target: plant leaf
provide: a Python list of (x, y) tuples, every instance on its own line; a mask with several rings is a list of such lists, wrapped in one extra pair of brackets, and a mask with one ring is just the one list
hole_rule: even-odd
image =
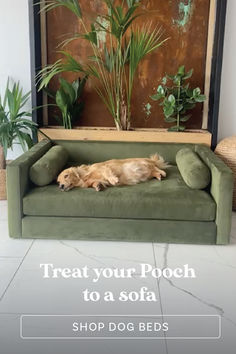
[(176, 132), (180, 131), (184, 131), (185, 129), (185, 127), (183, 126), (176, 126), (178, 125), (171, 127), (167, 130), (170, 131)]
[(185, 116), (181, 116), (180, 120), (181, 122), (185, 122), (189, 120), (190, 119), (192, 115), (190, 114), (189, 114)]
[(56, 8), (61, 6), (65, 7), (75, 14), (77, 17), (81, 19), (82, 17), (82, 13), (80, 5), (78, 0), (47, 0), (45, 1), (45, 5), (46, 6), (42, 7), (41, 11), (45, 11), (47, 12), (52, 10)]
[(185, 74), (185, 66), (183, 65), (181, 66), (180, 66), (178, 70), (178, 74), (181, 76), (184, 76)]
[(187, 80), (187, 79), (191, 78), (194, 70), (192, 68), (190, 71), (186, 73), (183, 77), (183, 80)]
[(175, 96), (172, 94), (170, 94), (168, 98), (168, 100), (171, 104), (172, 106), (175, 105), (176, 101)]
[(169, 123), (175, 122), (178, 120), (174, 117), (165, 117), (165, 121)]
[(163, 98), (164, 96), (162, 94), (156, 93), (158, 94), (151, 95), (150, 98), (155, 101), (157, 101)]

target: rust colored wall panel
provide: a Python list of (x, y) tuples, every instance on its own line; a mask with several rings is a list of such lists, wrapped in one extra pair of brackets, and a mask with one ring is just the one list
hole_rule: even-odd
[[(152, 101), (149, 97), (156, 89), (165, 73), (174, 74), (179, 66), (184, 64), (187, 70), (194, 68), (194, 73), (190, 83), (194, 86), (198, 86), (204, 90), (208, 27), (210, 0), (143, 0), (141, 9), (144, 14), (134, 22), (140, 26), (152, 20), (152, 26), (161, 26), (165, 32), (164, 37), (171, 37), (163, 46), (152, 54), (146, 57), (140, 65), (135, 79), (132, 103), (132, 127), (145, 128), (157, 128), (170, 127), (164, 120), (162, 110), (158, 103)], [(82, 29), (75, 16), (63, 8), (57, 8), (47, 14), (47, 39), (48, 63), (53, 63), (62, 56), (57, 51), (58, 44), (75, 32), (80, 32)], [(85, 108), (83, 115), (77, 124), (84, 126), (114, 126), (113, 119), (93, 88), (93, 81), (89, 80), (84, 94)], [(105, 13), (105, 8), (101, 0), (80, 0), (81, 7), (83, 12), (86, 24), (95, 19), (99, 13)], [(87, 56), (92, 54), (89, 43), (83, 40), (71, 42), (66, 48), (74, 57), (82, 62), (86, 61)], [(203, 107), (200, 103), (193, 112), (193, 116), (187, 123), (187, 128), (201, 128)], [(76, 75), (70, 73), (63, 75), (70, 80), (75, 79)], [(145, 108), (149, 102), (151, 106), (151, 113), (149, 117)], [(49, 124), (56, 124), (52, 118), (53, 112), (49, 113)], [(53, 80), (50, 88), (56, 89), (57, 81)]]

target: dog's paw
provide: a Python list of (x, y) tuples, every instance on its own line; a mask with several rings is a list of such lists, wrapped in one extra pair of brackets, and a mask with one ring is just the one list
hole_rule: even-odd
[(105, 189), (103, 185), (100, 183), (95, 186), (95, 190), (98, 192), (103, 191)]
[(160, 181), (161, 181), (162, 177), (161, 173), (159, 172), (155, 172), (154, 174), (153, 172), (153, 176), (152, 174), (153, 178), (155, 178)]
[(166, 172), (162, 170), (160, 170), (160, 173), (162, 177), (166, 177)]
[(114, 176), (113, 176), (109, 178), (109, 181), (111, 185), (116, 185), (120, 182), (119, 181), (118, 177)]
[(161, 181), (163, 177), (166, 177), (166, 172), (162, 170), (157, 170), (159, 171), (155, 171), (153, 174), (153, 177), (160, 181)]

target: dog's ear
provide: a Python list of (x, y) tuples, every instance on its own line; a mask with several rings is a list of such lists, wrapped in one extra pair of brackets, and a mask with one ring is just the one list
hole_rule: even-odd
[(81, 178), (81, 176), (78, 168), (73, 168), (72, 172), (77, 178)]

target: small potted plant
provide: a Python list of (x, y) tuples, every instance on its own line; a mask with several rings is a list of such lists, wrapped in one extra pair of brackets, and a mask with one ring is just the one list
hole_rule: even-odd
[(54, 106), (59, 108), (60, 112), (60, 116), (55, 116), (55, 118), (59, 123), (61, 125), (66, 129), (72, 129), (74, 121), (79, 119), (84, 108), (84, 102), (81, 98), (87, 79), (87, 75), (81, 79), (79, 78), (71, 83), (66, 80), (62, 78), (59, 78), (60, 88), (55, 92), (45, 87), (45, 91), (48, 96), (54, 100), (56, 104), (51, 104), (48, 106)]
[[(186, 83), (186, 80), (190, 79), (193, 73), (193, 69), (192, 69), (186, 73), (185, 66), (180, 66), (177, 73), (174, 75), (166, 75), (162, 80), (162, 85), (159, 85), (157, 89), (157, 93), (151, 96), (150, 96), (152, 100), (157, 101), (161, 101), (160, 105), (163, 107), (163, 111), (166, 123), (176, 123), (167, 130), (172, 131), (176, 131), (174, 132), (184, 131), (186, 127), (182, 124), (186, 122), (192, 117), (188, 112), (195, 107), (197, 103), (201, 103), (205, 101), (206, 96), (202, 94), (200, 88), (191, 88), (189, 83)], [(168, 86), (168, 80), (172, 81), (172, 85)]]
[(33, 116), (32, 113), (28, 111), (24, 111), (24, 106), (28, 101), (30, 96), (30, 92), (23, 94), (23, 90), (20, 86), (19, 82), (13, 84), (11, 89), (9, 80), (8, 80), (3, 98), (0, 94), (0, 199), (6, 199), (6, 162), (7, 152), (9, 148), (12, 148), (14, 143), (19, 143), (22, 147), (24, 151), (32, 146), (33, 142), (31, 136), (32, 131), (37, 129), (37, 124), (26, 118)]

